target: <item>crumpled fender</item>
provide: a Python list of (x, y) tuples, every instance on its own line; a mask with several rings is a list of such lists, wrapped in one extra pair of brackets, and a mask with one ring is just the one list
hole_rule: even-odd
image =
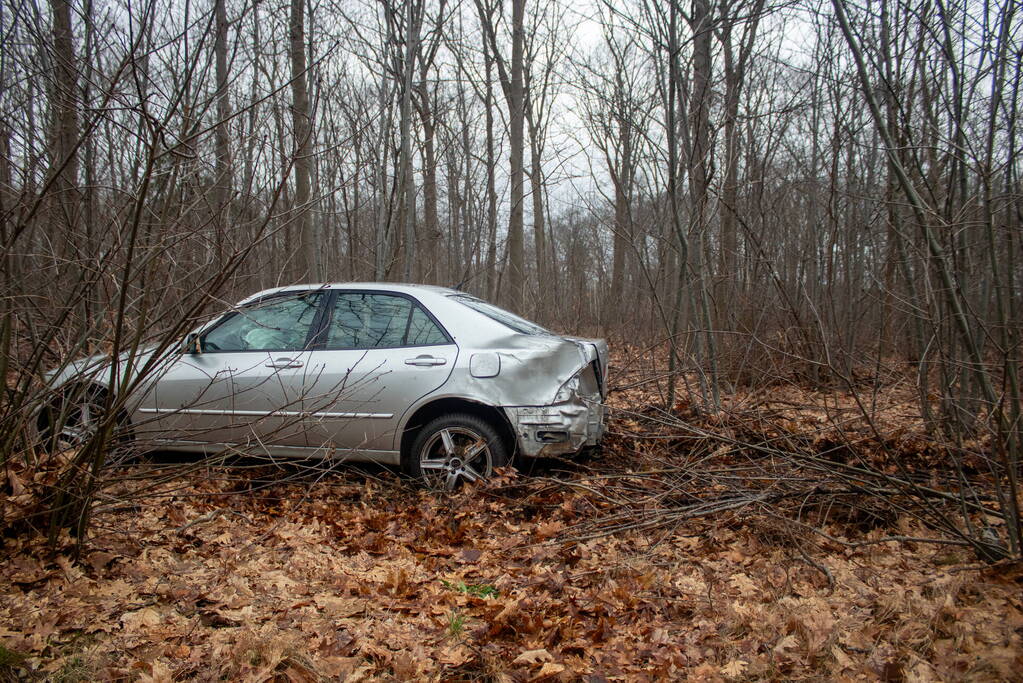
[[(553, 403), (560, 388), (577, 373), (599, 357), (593, 347), (556, 337), (509, 335), (482, 349), (465, 349), (460, 352), (458, 362), (466, 371), (453, 373), (443, 389), (444, 394), (474, 397), (482, 402), (495, 406), (547, 405)], [(474, 354), (499, 358), (499, 369), (496, 375), (488, 377), (474, 377), (469, 370)]]

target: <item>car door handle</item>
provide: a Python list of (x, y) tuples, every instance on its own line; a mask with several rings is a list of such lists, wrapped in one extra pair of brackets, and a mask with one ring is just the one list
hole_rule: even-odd
[(421, 355), (414, 358), (409, 358), (404, 361), (406, 365), (421, 366), (437, 366), (446, 364), (446, 359), (425, 355)]
[(297, 368), (302, 367), (303, 363), (301, 361), (289, 358), (278, 358), (265, 364), (267, 368), (282, 369)]

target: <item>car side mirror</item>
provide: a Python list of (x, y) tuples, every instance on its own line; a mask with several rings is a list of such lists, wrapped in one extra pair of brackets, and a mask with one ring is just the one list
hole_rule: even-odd
[(200, 337), (197, 333), (189, 333), (186, 337), (182, 346), (182, 353), (186, 353), (194, 355), (197, 355), (201, 353)]

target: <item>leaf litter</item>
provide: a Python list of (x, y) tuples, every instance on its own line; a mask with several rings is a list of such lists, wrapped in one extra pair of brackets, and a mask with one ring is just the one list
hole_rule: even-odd
[[(688, 679), (714, 681), (799, 679), (868, 680), (1023, 680), (1023, 593), (1019, 566), (978, 567), (965, 552), (939, 544), (883, 540), (894, 531), (904, 537), (935, 538), (935, 532), (910, 519), (817, 515), (812, 532), (776, 507), (792, 499), (776, 477), (771, 488), (735, 488), (736, 471), (755, 479), (766, 463), (749, 464), (736, 449), (681, 440), (631, 407), (655, 403), (646, 387), (616, 393), (610, 438), (602, 453), (580, 463), (548, 463), (524, 473), (505, 472), (486, 484), (446, 496), (421, 490), (387, 472), (341, 468), (310, 483), (289, 479), (248, 494), (224, 495), (271, 476), (274, 468), (196, 473), (169, 483), (137, 510), (110, 509), (102, 513), (79, 561), (47, 551), (39, 540), (6, 538), (0, 577), (0, 679), (183, 681), (460, 680), (532, 681)], [(767, 438), (829, 439), (844, 397), (790, 400), (775, 392), (771, 419), (756, 426)], [(676, 415), (707, 424), (721, 417), (689, 415), (678, 405)], [(898, 416), (907, 404), (895, 393), (885, 398)], [(741, 440), (751, 421), (726, 424)], [(735, 395), (732, 413), (758, 399)], [(915, 427), (911, 424), (896, 437), (909, 445)]]

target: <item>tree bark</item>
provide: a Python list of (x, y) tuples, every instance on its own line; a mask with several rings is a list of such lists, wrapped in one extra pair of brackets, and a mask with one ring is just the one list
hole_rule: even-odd
[(406, 281), (413, 281), (415, 277), (416, 255), (416, 196), (412, 160), (412, 140), (411, 113), (415, 71), (415, 64), (419, 51), (420, 29), (422, 14), (422, 2), (408, 1), (406, 6), (403, 66), (399, 129), (400, 139), (400, 156), (399, 163), (400, 191), (399, 196), (404, 202), (403, 230), (404, 238), (404, 259), (403, 276)]
[(293, 211), (295, 232), (298, 237), (298, 253), (294, 261), (293, 275), (296, 282), (319, 280), (317, 257), (318, 247), (315, 235), (315, 228), (310, 216), (310, 181), (312, 134), (312, 127), (308, 89), (305, 44), (304, 15), (305, 0), (291, 0), (289, 25), (293, 132), (293, 162), (295, 181)]
[(51, 97), (52, 129), (50, 140), (50, 174), (54, 177), (53, 190), (54, 196), (52, 216), (53, 223), (64, 228), (66, 254), (74, 253), (79, 211), (79, 161), (77, 148), (79, 144), (78, 95), (78, 66), (71, 21), (71, 8), (69, 0), (50, 0), (52, 15), (52, 31), (54, 72)]
[[(692, 144), (688, 168), (690, 191), (690, 222), (697, 239), (696, 248), (691, 250), (693, 277), (698, 306), (703, 319), (703, 335), (706, 345), (706, 360), (710, 369), (709, 383), (714, 407), (720, 404), (717, 382), (717, 364), (713, 318), (710, 311), (709, 296), (704, 267), (706, 259), (707, 220), (711, 155), (710, 116), (712, 61), (712, 15), (709, 0), (692, 0), (691, 28), (693, 33), (693, 58), (692, 89), (690, 97), (690, 125)], [(687, 274), (683, 272), (680, 277), (687, 278)]]
[(421, 97), (420, 116), (423, 127), (423, 227), (425, 246), (425, 252), (420, 270), (423, 282), (440, 283), (447, 275), (442, 267), (439, 248), (442, 235), (439, 225), (437, 179), (436, 127), (433, 115), (433, 109), (429, 100), (430, 96), (424, 82), (421, 86)]
[(496, 256), (497, 246), (497, 196), (495, 176), (496, 154), (495, 150), (493, 78), (493, 57), (489, 49), (484, 45), (485, 75), (486, 80), (484, 101), (486, 133), (486, 178), (487, 222), (486, 285), (487, 297), (491, 300), (497, 300), (498, 295), (497, 286), (498, 285)]
[(737, 267), (738, 245), (736, 222), (739, 196), (738, 181), (740, 146), (738, 119), (741, 98), (746, 79), (746, 74), (765, 0), (754, 0), (752, 8), (742, 7), (743, 16), (742, 21), (747, 22), (737, 54), (733, 42), (733, 30), (737, 19), (723, 16), (728, 10), (727, 0), (721, 4), (722, 16), (721, 39), (726, 81), (724, 114), (725, 162), (724, 182), (721, 189), (719, 275), (724, 285), (717, 299), (718, 320), (727, 320), (731, 318), (735, 309), (733, 299), (738, 295), (739, 275)]
[(229, 121), (231, 114), (228, 84), (227, 43), (228, 23), (226, 13), (225, 0), (214, 0), (215, 22), (215, 37), (214, 46), (217, 89), (217, 121), (215, 127), (215, 147), (216, 151), (213, 207), (215, 218), (213, 225), (216, 235), (217, 264), (222, 263), (225, 255), (224, 241), (228, 241), (226, 233), (230, 228), (231, 222), (229, 207), (231, 201), (233, 181), (229, 139)]
[(525, 0), (512, 0), (512, 55), (510, 79), (508, 91), (511, 192), (511, 205), (508, 236), (508, 280), (509, 306), (516, 311), (521, 310), (523, 300), (524, 270), (524, 135), (525, 97), (523, 80), (524, 16)]
[(541, 291), (554, 285), (549, 279), (547, 265), (547, 247), (545, 234), (544, 207), (543, 195), (544, 187), (539, 123), (533, 119), (529, 126), (531, 162), (530, 179), (530, 186), (532, 209), (532, 218), (537, 284)]

